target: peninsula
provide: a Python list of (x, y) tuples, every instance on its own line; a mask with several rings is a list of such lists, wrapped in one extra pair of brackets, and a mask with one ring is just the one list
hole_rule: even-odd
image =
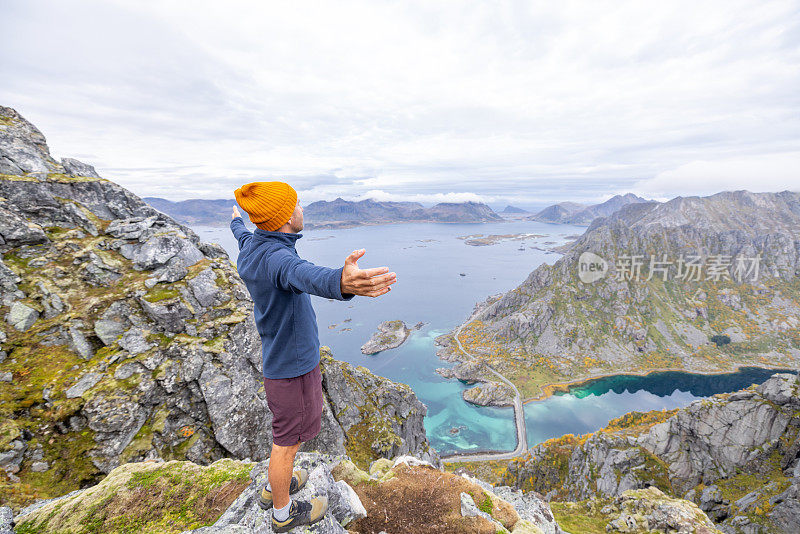
[[(520, 286), (504, 294), (488, 298), (466, 324), (436, 339), (442, 359), (458, 362), (453, 372), (461, 376), (475, 368), (474, 361), (483, 362), (515, 384), (526, 399), (537, 398), (551, 389), (546, 386), (625, 372), (645, 373), (654, 370), (677, 370), (698, 373), (728, 372), (745, 365), (774, 368), (796, 368), (800, 362), (800, 281), (796, 274), (800, 261), (800, 194), (794, 192), (762, 193), (735, 191), (704, 197), (679, 197), (665, 203), (633, 203), (596, 222), (552, 265), (542, 264)], [(453, 337), (460, 330), (460, 342), (474, 358), (466, 358)], [(596, 269), (593, 279), (586, 276), (589, 263)]]

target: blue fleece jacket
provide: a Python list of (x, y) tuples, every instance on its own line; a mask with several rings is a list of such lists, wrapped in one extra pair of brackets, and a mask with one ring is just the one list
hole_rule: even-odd
[(263, 376), (270, 379), (298, 377), (314, 369), (320, 360), (317, 322), (309, 294), (327, 298), (347, 301), (353, 299), (353, 294), (342, 294), (340, 284), (343, 267), (336, 269), (316, 265), (300, 258), (295, 248), (296, 242), (303, 234), (266, 231), (256, 227), (254, 232), (248, 231), (241, 217), (235, 217), (229, 226), (237, 240), (240, 251), (237, 262), (238, 273), (244, 282), (254, 302), (255, 322), (262, 341)]

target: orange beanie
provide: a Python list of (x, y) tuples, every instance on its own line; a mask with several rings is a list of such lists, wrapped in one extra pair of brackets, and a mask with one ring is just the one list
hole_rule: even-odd
[(295, 209), (297, 201), (297, 192), (285, 182), (271, 181), (273, 182), (255, 182), (244, 185), (234, 191), (237, 202), (248, 214), (250, 219), (257, 227), (267, 231), (275, 231), (289, 221)]

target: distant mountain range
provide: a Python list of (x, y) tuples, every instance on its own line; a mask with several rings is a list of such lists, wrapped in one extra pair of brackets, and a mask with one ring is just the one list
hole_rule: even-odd
[[(417, 202), (405, 202), (377, 201), (370, 199), (359, 201), (348, 201), (338, 197), (332, 201), (316, 201), (304, 207), (305, 229), (324, 228), (343, 228), (368, 224), (381, 224), (401, 222), (441, 222), (454, 223), (497, 222), (505, 220), (485, 204), (475, 202), (453, 203), (440, 203), (428, 208)], [(237, 202), (233, 199), (228, 200), (222, 199), (212, 200), (194, 199), (176, 202), (156, 197), (145, 197), (144, 200), (154, 208), (186, 224), (217, 225), (228, 225), (232, 208)]]
[(584, 225), (589, 225), (596, 219), (600, 217), (606, 217), (616, 212), (621, 208), (629, 204), (638, 203), (652, 202), (631, 193), (623, 195), (617, 195), (602, 203), (588, 206), (573, 202), (564, 202), (550, 206), (529, 217), (528, 220), (550, 223)]
[(223, 226), (229, 224), (233, 206), (238, 205), (234, 199), (216, 199), (212, 200), (200, 199), (193, 199), (176, 202), (156, 197), (143, 197), (144, 201), (154, 208), (185, 224), (190, 225), (194, 224), (216, 226)]
[(527, 210), (510, 205), (507, 205), (502, 211), (502, 213), (509, 214), (518, 214), (529, 213)]

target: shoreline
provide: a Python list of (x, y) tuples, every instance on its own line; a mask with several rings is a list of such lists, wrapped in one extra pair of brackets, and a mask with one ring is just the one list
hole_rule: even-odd
[(554, 382), (539, 386), (543, 393), (534, 397), (529, 397), (522, 400), (523, 405), (530, 403), (542, 401), (553, 396), (558, 393), (569, 393), (570, 388), (605, 378), (620, 376), (627, 376), (644, 377), (654, 373), (665, 372), (676, 372), (700, 376), (710, 376), (728, 374), (733, 374), (740, 371), (743, 368), (751, 368), (799, 373), (798, 369), (788, 369), (784, 367), (777, 366), (746, 364), (738, 364), (733, 367), (733, 370), (702, 372), (694, 372), (679, 368), (660, 368), (652, 369), (640, 372), (633, 371), (629, 372), (612, 372), (599, 374), (567, 382)]
[[(503, 220), (469, 221), (445, 221), (429, 220), (387, 221), (383, 222), (379, 221), (371, 221), (351, 225), (342, 220), (342, 226), (326, 226), (329, 225), (337, 225), (335, 221), (319, 223), (319, 227), (315, 225), (318, 223), (309, 222), (300, 233), (305, 231), (334, 230), (348, 229), (366, 226), (378, 226), (394, 224), (421, 224), (425, 223), (448, 224), (484, 224), (514, 222), (520, 221), (504, 217)], [(203, 223), (180, 223), (190, 227), (195, 226), (202, 226), (221, 229), (228, 228), (230, 222), (229, 220), (225, 223), (221, 222)], [(251, 221), (245, 221), (246, 223), (252, 225)], [(538, 221), (527, 221), (534, 223), (539, 223)], [(567, 226), (578, 226), (576, 225), (564, 225)], [(541, 223), (539, 224), (551, 224), (549, 223)]]
[[(651, 374), (661, 372), (676, 372), (701, 376), (710, 376), (737, 373), (744, 367), (789, 372), (800, 374), (800, 361), (797, 369), (788, 369), (782, 366), (776, 366), (753, 363), (736, 363), (732, 364), (732, 369), (703, 372), (690, 371), (683, 368), (658, 368), (639, 371), (624, 371), (600, 373), (568, 381), (549, 382), (540, 386), (541, 393), (539, 395), (522, 399), (522, 405), (546, 400), (558, 393), (569, 393), (569, 389), (593, 381), (618, 376), (629, 376), (644, 377)], [(448, 333), (451, 337), (455, 337), (455, 332), (460, 332), (460, 329), (475, 321), (493, 302), (477, 308), (486, 301), (476, 304), (472, 315), (463, 323)], [(437, 356), (441, 360), (457, 365), (461, 360), (453, 362)], [(475, 381), (479, 383), (483, 381)]]
[[(523, 407), (530, 402), (544, 401), (558, 392), (568, 392), (569, 387), (586, 383), (595, 380), (616, 376), (629, 376), (644, 377), (651, 374), (661, 372), (677, 372), (700, 376), (710, 376), (726, 374), (732, 374), (738, 372), (743, 368), (748, 368), (800, 374), (800, 369), (789, 369), (777, 366), (766, 366), (739, 364), (731, 371), (722, 371), (703, 373), (690, 372), (682, 369), (664, 368), (649, 370), (645, 372), (611, 373), (597, 375), (591, 378), (566, 383), (548, 384), (548, 394), (522, 400)], [(481, 449), (473, 451), (453, 453), (441, 456), (443, 462), (451, 463), (462, 461), (470, 462), (469, 457), (477, 455), (494, 455), (513, 454), (514, 450)], [(490, 459), (478, 461), (498, 461)]]

